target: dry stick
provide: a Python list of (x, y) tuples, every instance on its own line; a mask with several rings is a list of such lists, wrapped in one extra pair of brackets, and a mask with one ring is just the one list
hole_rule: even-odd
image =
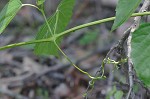
[[(99, 69), (95, 74), (95, 78), (98, 74), (99, 73), (101, 73), (102, 69), (106, 64), (105, 60), (107, 60), (112, 52), (117, 49), (120, 49), (118, 50), (123, 49), (123, 46), (130, 33), (131, 28), (128, 28), (124, 33), (122, 38), (112, 47), (111, 48), (107, 54), (104, 60), (103, 60)], [(90, 89), (91, 84), (89, 84), (87, 88), (85, 93), (88, 94), (88, 90)], [(92, 79), (89, 83), (93, 81)], [(87, 99), (87, 96), (84, 98)]]
[[(133, 65), (131, 57), (131, 44), (132, 34), (130, 33), (133, 33), (139, 26), (141, 18), (141, 16), (138, 16), (134, 18), (134, 22), (132, 26), (131, 25), (131, 29), (127, 42), (127, 53), (128, 63), (128, 67), (129, 81), (130, 88), (128, 93), (126, 99), (129, 99), (131, 93), (133, 88), (133, 82), (134, 84), (133, 77)], [(145, 12), (150, 4), (150, 0), (145, 0), (142, 7), (141, 8), (139, 12)]]
[[(49, 68), (46, 68), (41, 71), (42, 72), (37, 73), (33, 72), (23, 75), (15, 77), (5, 78), (4, 78), (0, 80), (0, 84), (5, 84), (10, 87), (21, 87), (27, 84), (28, 82), (35, 81), (40, 77), (44, 75), (49, 72), (52, 72), (60, 70), (63, 68), (66, 68), (71, 64), (69, 63), (65, 64), (58, 64)], [(89, 57), (93, 55), (97, 55), (96, 54), (105, 52), (109, 50), (110, 49), (108, 46), (108, 48), (96, 51), (94, 51), (86, 55), (82, 58), (79, 59), (75, 61), (75, 64), (79, 64), (81, 62), (85, 60)], [(34, 79), (33, 77), (34, 75)], [(18, 83), (15, 83), (16, 82)]]
[(131, 41), (132, 37), (131, 32), (130, 34), (127, 41), (127, 52), (128, 64), (128, 68), (129, 80), (129, 84), (130, 86), (129, 91), (127, 95), (126, 99), (129, 99), (131, 93), (133, 88), (133, 67), (131, 57)]
[(7, 89), (0, 88), (0, 93), (5, 94), (16, 99), (29, 99), (29, 98), (21, 95), (17, 93), (15, 93)]
[(128, 28), (124, 33), (122, 38), (118, 41), (118, 43), (113, 46), (109, 51), (106, 56), (105, 59), (108, 59), (111, 53), (116, 49), (120, 49), (120, 51), (123, 47), (124, 43), (128, 37), (130, 32), (128, 32), (132, 29), (130, 28)]

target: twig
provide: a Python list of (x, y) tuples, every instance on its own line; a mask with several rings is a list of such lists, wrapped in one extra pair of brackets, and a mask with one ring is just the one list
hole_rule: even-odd
[(124, 33), (122, 38), (118, 41), (118, 43), (113, 46), (109, 51), (106, 56), (105, 59), (108, 59), (110, 55), (114, 50), (118, 50), (119, 52), (120, 54), (121, 52), (120, 51), (123, 49), (123, 46), (125, 42), (129, 35), (131, 28), (128, 28)]
[(5, 94), (12, 97), (16, 99), (30, 99), (26, 97), (19, 94), (18, 94), (6, 89), (0, 88), (0, 93)]
[[(112, 52), (117, 49), (123, 48), (124, 43), (128, 37), (128, 36), (130, 32), (129, 32), (131, 28), (130, 28), (128, 29), (124, 32), (124, 33), (123, 37), (120, 39), (122, 40), (120, 40), (112, 47), (111, 47), (106, 56), (104, 60), (102, 62), (99, 69), (95, 74), (95, 78), (97, 75), (100, 75), (102, 71), (102, 69), (106, 64), (105, 59), (107, 60)], [(89, 85), (86, 91), (87, 94), (90, 87), (90, 85)]]
[[(110, 54), (113, 54), (111, 53), (115, 51), (113, 50), (119, 50), (123, 49), (123, 46), (125, 42), (129, 35), (131, 28), (128, 28), (124, 33), (122, 38), (112, 47), (111, 47), (104, 60), (102, 62), (99, 69), (95, 74), (95, 77), (102, 74), (103, 70), (102, 72), (104, 66), (106, 65), (105, 59), (107, 60), (109, 58)], [(91, 85), (89, 84), (87, 88), (85, 93), (88, 94), (88, 90), (89, 90)], [(87, 96), (86, 95), (85, 99), (89, 98)], [(92, 80), (91, 81), (92, 83)]]
[[(44, 75), (48, 73), (61, 70), (67, 68), (72, 64), (69, 63), (65, 63), (67, 64), (58, 64), (54, 66), (48, 68), (44, 68), (41, 72), (36, 73), (34, 72), (30, 72), (27, 74), (15, 77), (5, 78), (4, 78), (0, 80), (0, 84), (6, 84), (9, 88), (20, 87), (27, 85), (29, 82), (33, 81), (37, 81), (37, 79), (38, 79)], [(75, 64), (80, 64), (81, 62), (94, 55), (98, 55), (96, 54), (101, 53), (107, 52), (110, 48), (111, 47), (107, 47), (107, 48), (99, 50), (92, 51), (92, 52), (79, 59), (75, 61)]]
[[(129, 83), (130, 86), (126, 99), (129, 99), (131, 93), (133, 88), (133, 82), (134, 84), (133, 77), (133, 68), (131, 56), (131, 44), (132, 34), (131, 33), (135, 31), (139, 26), (141, 18), (141, 16), (138, 16), (134, 18), (134, 22), (132, 26), (131, 25), (131, 30), (128, 38), (127, 45), (127, 51), (128, 65), (129, 80)], [(150, 0), (145, 0), (142, 7), (141, 8), (139, 12), (145, 12), (150, 4)]]
[(150, 90), (146, 87), (144, 85), (140, 80), (136, 79), (134, 79), (134, 81), (141, 85), (146, 91), (150, 96)]
[(0, 84), (4, 84), (8, 85), (14, 83), (22, 81), (25, 79), (26, 79), (34, 74), (35, 73), (29, 73), (24, 75), (13, 77), (7, 78), (3, 78), (0, 80)]
[(129, 80), (129, 84), (130, 86), (129, 91), (127, 95), (126, 99), (129, 99), (129, 97), (132, 91), (133, 87), (133, 70), (131, 56), (130, 57), (131, 53), (131, 41), (132, 37), (131, 32), (128, 38), (127, 45), (127, 54), (128, 62), (128, 66)]

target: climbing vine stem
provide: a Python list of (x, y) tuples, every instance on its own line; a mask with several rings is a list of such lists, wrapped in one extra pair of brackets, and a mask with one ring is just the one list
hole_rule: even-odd
[(33, 7), (39, 10), (40, 12), (40, 10), (36, 5), (30, 4), (22, 4), (22, 8), (24, 6), (28, 6)]
[(51, 27), (50, 27), (47, 19), (45, 14), (44, 10), (40, 9), (42, 10), (40, 10), (43, 16), (45, 21), (48, 28), (48, 30), (51, 34), (53, 38), (54, 34), (52, 31)]
[(70, 59), (63, 51), (58, 45), (55, 40), (54, 42), (55, 44), (58, 49), (63, 55), (70, 63), (72, 65), (78, 70), (84, 74), (85, 74), (92, 79), (96, 79), (94, 80), (99, 79), (103, 77), (94, 77), (92, 76), (87, 72), (83, 70), (73, 63)]
[[(109, 17), (111, 18), (107, 18), (100, 20), (88, 23), (74, 27), (65, 31), (58, 34), (53, 35), (56, 37), (56, 39), (66, 34), (68, 34), (77, 30), (91, 26), (103, 23), (107, 22), (112, 21), (116, 18), (114, 17)], [(2, 50), (15, 47), (25, 45), (39, 43), (45, 42), (49, 42), (53, 41), (53, 37), (51, 37), (47, 39), (36, 40), (25, 42), (17, 43), (4, 46), (0, 47), (0, 50)], [(150, 12), (144, 12), (140, 13), (136, 13), (132, 14), (131, 18), (132, 17), (139, 16), (150, 15)]]

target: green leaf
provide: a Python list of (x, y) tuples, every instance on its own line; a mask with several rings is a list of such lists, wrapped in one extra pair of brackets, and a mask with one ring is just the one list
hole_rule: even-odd
[(132, 46), (132, 49), (131, 56), (134, 66), (134, 67), (136, 71), (137, 75), (141, 81), (143, 81), (144, 84), (148, 87), (150, 87), (150, 52), (149, 54), (150, 50), (150, 23), (145, 23), (147, 24), (143, 24), (133, 33), (132, 44), (131, 42)]
[(37, 5), (42, 5), (45, 1), (46, 0), (36, 0)]
[(83, 45), (87, 45), (91, 43), (96, 40), (97, 36), (98, 36), (98, 32), (96, 31), (90, 31), (84, 35), (79, 41), (80, 44)]
[(117, 91), (114, 95), (115, 99), (122, 99), (123, 93), (122, 91)]
[(133, 92), (136, 93), (140, 90), (139, 87), (139, 85), (138, 84), (134, 84), (133, 88)]
[(106, 99), (110, 99), (111, 96), (113, 96), (113, 94), (117, 91), (116, 86), (113, 86), (113, 89), (108, 92), (106, 98)]
[(22, 4), (20, 0), (10, 0), (5, 6), (0, 13), (0, 35), (2, 33), (7, 26), (17, 13), (20, 9), (22, 6)]
[[(49, 18), (48, 17), (48, 22), (50, 26), (52, 32), (49, 32), (48, 28), (45, 22), (44, 26), (43, 24), (39, 31), (36, 38), (37, 40), (42, 39), (44, 39), (52, 37), (52, 34), (55, 35), (60, 33), (64, 31), (70, 20), (71, 19), (73, 7), (75, 3), (75, 0), (62, 0), (57, 9), (55, 13)], [(54, 43), (55, 42), (44, 42), (46, 43), (42, 43), (36, 44), (34, 53), (38, 55), (43, 55), (48, 54), (58, 56), (58, 50)], [(56, 39), (58, 40), (56, 41), (58, 45), (60, 45), (62, 38), (58, 38), (60, 39)]]
[(117, 7), (116, 8), (116, 18), (112, 27), (111, 31), (115, 30), (116, 29), (126, 21), (129, 19), (132, 14), (133, 12), (134, 14), (134, 12), (138, 6), (140, 4), (141, 0), (119, 0), (118, 3)]

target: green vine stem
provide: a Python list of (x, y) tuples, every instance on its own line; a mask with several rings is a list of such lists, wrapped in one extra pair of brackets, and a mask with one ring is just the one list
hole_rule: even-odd
[(52, 36), (54, 35), (51, 28), (50, 27), (46, 17), (45, 13), (43, 9), (41, 9), (35, 5), (29, 4), (22, 4), (22, 6), (29, 6), (33, 7), (37, 9), (41, 12), (43, 16), (47, 26), (48, 26), (48, 29)]
[[(54, 25), (56, 25), (54, 30), (54, 34), (52, 31), (49, 24), (45, 14), (44, 10), (37, 7), (37, 6), (30, 4), (24, 4), (21, 6), (31, 6), (36, 8), (39, 9), (39, 10), (42, 14), (43, 16), (49, 31), (54, 39), (52, 40), (58, 49), (64, 56), (71, 64), (72, 65), (77, 69), (84, 74), (85, 74), (92, 79), (99, 79), (102, 77), (92, 77), (89, 73), (84, 71), (81, 69), (71, 61), (67, 55), (62, 51), (64, 50), (61, 50), (61, 49), (58, 45), (55, 40), (56, 39), (54, 35), (56, 31), (56, 28), (58, 19), (58, 15), (57, 15), (56, 24)], [(15, 45), (16, 46), (19, 44), (16, 44), (8, 46), (10, 48)], [(32, 43), (33, 42), (28, 42), (28, 44)], [(50, 40), (46, 40), (45, 42), (49, 41)], [(38, 43), (40, 41), (39, 39)], [(21, 44), (26, 44), (24, 43), (23, 43)], [(57, 11), (55, 12), (57, 13)]]
[[(84, 74), (86, 74), (89, 78), (94, 79), (100, 79), (100, 77), (94, 77), (92, 76), (87, 72), (83, 70), (73, 63), (70, 59), (63, 51), (62, 49), (61, 51), (61, 49), (58, 45), (56, 41), (55, 35), (54, 35), (56, 31), (56, 27), (58, 22), (58, 14), (57, 14), (56, 19), (55, 25), (54, 34), (52, 31), (48, 22), (47, 18), (46, 18), (44, 10), (41, 9), (41, 12), (43, 16), (49, 31), (51, 34), (53, 38), (53, 39), (52, 43), (53, 41), (55, 45), (58, 49), (63, 55), (70, 63), (70, 64), (76, 68), (78, 70)], [(56, 10), (56, 14), (57, 12)]]
[(40, 12), (40, 10), (36, 5), (30, 4), (22, 4), (22, 8), (24, 6), (30, 6), (35, 8), (39, 10)]
[(94, 80), (95, 78), (95, 80), (98, 79), (103, 78), (101, 77), (94, 77), (92, 76), (87, 72), (81, 69), (70, 60), (70, 59), (62, 50), (58, 45), (55, 40), (54, 42), (55, 44), (58, 49), (64, 56), (71, 64), (72, 65), (77, 69), (84, 74), (85, 74), (89, 77)]
[(43, 39), (39, 40), (34, 40), (26, 42), (23, 42), (11, 44), (6, 46), (0, 47), (0, 50), (3, 50), (15, 47), (20, 46), (32, 44), (44, 42), (49, 42), (53, 40), (51, 39)]
[(53, 33), (51, 28), (50, 27), (47, 19), (45, 14), (43, 10), (42, 9), (40, 10), (43, 16), (47, 26), (50, 33), (51, 33), (52, 37), (54, 36), (54, 33)]
[[(112, 17), (96, 21), (92, 22), (77, 26), (73, 28), (72, 28), (60, 33), (61, 34), (53, 34), (51, 29), (49, 25), (46, 17), (44, 11), (40, 9), (36, 6), (31, 4), (22, 4), (22, 6), (31, 6), (37, 8), (41, 12), (43, 16), (45, 21), (46, 21), (46, 24), (48, 27), (50, 33), (51, 31), (52, 37), (46, 39), (36, 40), (31, 41), (27, 42), (24, 42), (12, 44), (6, 46), (0, 47), (0, 50), (2, 50), (15, 47), (25, 45), (38, 43), (47, 42), (54, 42), (56, 46), (59, 50), (70, 63), (77, 69), (81, 72), (85, 74), (91, 78), (93, 83), (94, 83), (95, 80), (103, 78), (104, 74), (104, 70), (102, 70), (103, 72), (101, 76), (95, 77), (91, 76), (88, 72), (84, 71), (74, 64), (69, 58), (61, 49), (57, 44), (56, 41), (56, 39), (66, 34), (68, 34), (77, 30), (87, 27), (92, 26), (98, 24), (104, 23), (107, 22), (112, 21), (116, 18), (114, 17)], [(150, 15), (150, 12), (145, 12), (141, 13), (136, 13), (132, 14), (131, 18), (132, 17), (139, 16)], [(104, 67), (103, 64), (102, 62), (102, 67)]]
[[(77, 26), (73, 28), (72, 28), (60, 33), (61, 34), (57, 34), (53, 35), (55, 36), (55, 38), (53, 37), (51, 37), (47, 39), (36, 40), (25, 42), (17, 43), (8, 45), (1, 47), (0, 46), (0, 50), (2, 50), (15, 47), (25, 45), (38, 43), (47, 42), (53, 41), (56, 37), (56, 40), (58, 38), (66, 34), (68, 34), (77, 30), (91, 26), (103, 23), (115, 20), (115, 17), (109, 17), (111, 18), (107, 18), (100, 20), (92, 22)], [(139, 16), (150, 15), (150, 12), (144, 12), (140, 13), (136, 13), (132, 14), (131, 18), (132, 17)]]

